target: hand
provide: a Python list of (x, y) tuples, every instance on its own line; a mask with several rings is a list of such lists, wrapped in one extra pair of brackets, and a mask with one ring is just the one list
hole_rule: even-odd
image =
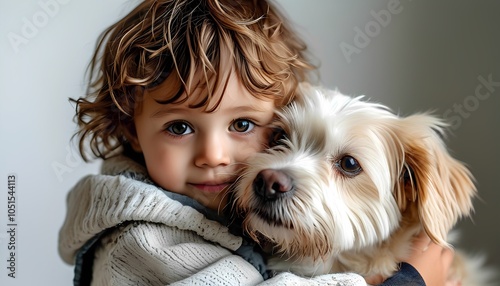
[(424, 231), (414, 238), (414, 239), (410, 256), (405, 262), (411, 264), (420, 274), (423, 278), (427, 286), (441, 286), (446, 285), (449, 270), (453, 260), (454, 254), (453, 250), (448, 248), (443, 247), (432, 242)]
[(383, 282), (384, 281), (384, 277), (380, 275), (375, 275), (367, 277), (364, 278), (367, 284), (370, 285), (377, 285)]

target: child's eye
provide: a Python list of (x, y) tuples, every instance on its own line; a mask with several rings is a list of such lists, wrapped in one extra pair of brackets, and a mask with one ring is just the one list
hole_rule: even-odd
[(180, 135), (186, 135), (192, 133), (193, 133), (193, 131), (191, 127), (185, 122), (180, 121), (178, 122), (174, 122), (170, 124), (166, 127), (166, 131), (172, 134), (173, 135), (179, 136)]
[(242, 133), (246, 133), (251, 131), (255, 126), (255, 125), (252, 121), (245, 119), (237, 119), (232, 122), (230, 127), (230, 131), (233, 131)]

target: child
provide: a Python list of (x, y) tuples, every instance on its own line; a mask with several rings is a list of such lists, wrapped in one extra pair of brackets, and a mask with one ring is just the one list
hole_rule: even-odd
[(305, 79), (305, 73), (310, 67), (303, 54), (305, 47), (284, 24), (274, 8), (265, 1), (145, 1), (103, 34), (91, 65), (94, 92), (88, 97), (77, 99), (77, 117), (80, 128), (80, 152), (86, 160), (85, 145), (89, 143), (94, 156), (104, 159), (102, 174), (83, 178), (69, 194), (67, 218), (60, 232), (59, 251), (65, 262), (76, 263), (75, 283), (84, 284), (146, 284), (195, 283), (226, 285), (253, 285), (263, 281), (264, 268), (259, 256), (250, 254), (247, 258), (253, 265), (234, 253), (243, 245), (242, 238), (230, 233), (221, 214), (227, 201), (226, 188), (234, 181), (242, 162), (250, 155), (262, 150), (267, 139), (265, 126), (271, 121), (274, 110), (292, 99), (297, 82)]
[[(68, 194), (68, 213), (59, 235), (59, 254), (68, 263), (75, 263), (75, 285), (193, 285), (256, 285), (268, 277), (263, 260), (242, 237), (233, 234), (227, 229), (228, 222), (223, 213), (228, 200), (227, 187), (235, 181), (242, 163), (251, 155), (262, 150), (267, 140), (266, 125), (271, 121), (274, 110), (293, 100), (296, 83), (306, 79), (306, 72), (311, 69), (304, 55), (305, 45), (291, 32), (273, 6), (266, 1), (202, 0), (144, 1), (125, 17), (105, 31), (100, 40), (90, 66), (91, 91), (88, 97), (76, 100), (81, 154), (86, 161), (89, 157), (85, 150), (88, 143), (94, 157), (103, 158), (102, 174), (84, 177)], [(284, 272), (264, 282), (269, 285), (290, 283), (364, 285), (364, 279), (354, 274), (325, 275), (308, 279)]]

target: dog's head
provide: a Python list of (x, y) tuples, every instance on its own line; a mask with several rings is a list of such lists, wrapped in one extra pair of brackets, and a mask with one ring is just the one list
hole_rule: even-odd
[(279, 112), (275, 128), (276, 132), (270, 148), (250, 159), (235, 191), (235, 207), (245, 215), (243, 226), (253, 239), (263, 244), (270, 243), (276, 252), (295, 257), (324, 257), (347, 250), (358, 249), (376, 244), (389, 238), (392, 233), (403, 225), (420, 224), (434, 242), (445, 245), (447, 233), (461, 216), (468, 215), (472, 208), (472, 199), (476, 192), (470, 173), (464, 165), (450, 156), (442, 139), (445, 123), (429, 114), (420, 114), (403, 118), (393, 114), (384, 106), (345, 96), (335, 91), (302, 85), (299, 90), (299, 99)]

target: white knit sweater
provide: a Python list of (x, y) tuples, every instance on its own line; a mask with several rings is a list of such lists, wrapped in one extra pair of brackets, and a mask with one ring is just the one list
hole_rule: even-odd
[(121, 156), (104, 161), (102, 175), (91, 175), (84, 178), (70, 191), (67, 200), (67, 215), (59, 235), (59, 253), (63, 260), (70, 264), (74, 264), (77, 253), (89, 240), (106, 230), (106, 234), (97, 242), (92, 273), (92, 285), (278, 285), (367, 285), (360, 276), (353, 274), (340, 274), (324, 275), (309, 279), (296, 276), (290, 273), (282, 273), (264, 282), (261, 275), (252, 264), (232, 252), (241, 246), (242, 238), (231, 234), (226, 227), (215, 221), (207, 218), (197, 210), (168, 197), (162, 189), (137, 179), (137, 177), (147, 178), (145, 168), (124, 156)]

